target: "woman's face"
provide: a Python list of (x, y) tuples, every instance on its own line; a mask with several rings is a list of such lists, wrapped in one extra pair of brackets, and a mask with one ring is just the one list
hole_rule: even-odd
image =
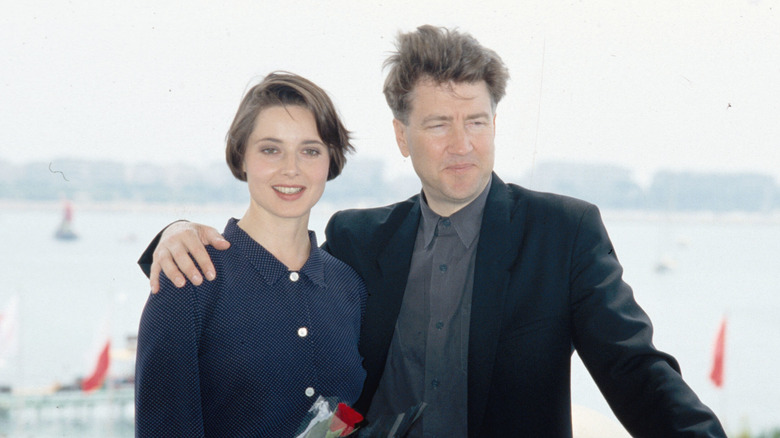
[(318, 133), (314, 116), (309, 110), (301, 106), (292, 105), (287, 107), (277, 106), (266, 108), (260, 112), (255, 120), (254, 129), (249, 137), (244, 156), (244, 169), (251, 198), (250, 209), (265, 217), (284, 218), (302, 218), (308, 220), (310, 210), (321, 197), (326, 183), (329, 169), (329, 156), (327, 147), (322, 141)]

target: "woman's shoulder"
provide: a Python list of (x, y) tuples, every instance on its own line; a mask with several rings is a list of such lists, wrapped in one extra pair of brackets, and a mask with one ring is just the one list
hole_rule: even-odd
[(226, 264), (230, 263), (231, 258), (235, 263), (235, 259), (241, 252), (241, 247), (246, 245), (245, 240), (244, 231), (239, 228), (237, 224), (237, 219), (231, 217), (228, 221), (221, 236), (230, 243), (230, 247), (224, 250), (217, 249), (210, 245), (206, 247), (207, 252), (218, 274), (224, 271)]

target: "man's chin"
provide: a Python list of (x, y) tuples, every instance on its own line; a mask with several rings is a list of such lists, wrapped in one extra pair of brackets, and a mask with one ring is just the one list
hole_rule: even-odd
[(479, 195), (487, 184), (487, 179), (484, 180), (473, 175), (467, 178), (452, 178), (446, 188), (446, 195), (452, 199), (468, 203)]

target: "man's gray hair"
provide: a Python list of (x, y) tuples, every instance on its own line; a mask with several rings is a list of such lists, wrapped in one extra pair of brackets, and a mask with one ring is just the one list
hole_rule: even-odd
[(495, 51), (484, 47), (471, 35), (442, 27), (423, 25), (412, 32), (400, 33), (397, 38), (396, 51), (385, 61), (384, 66), (390, 70), (384, 84), (384, 94), (395, 118), (407, 125), (411, 105), (411, 95), (414, 88), (420, 80), (430, 80), (437, 84), (456, 83), (485, 81), (490, 94), (493, 111), (505, 94), (506, 84), (509, 77), (508, 69)]

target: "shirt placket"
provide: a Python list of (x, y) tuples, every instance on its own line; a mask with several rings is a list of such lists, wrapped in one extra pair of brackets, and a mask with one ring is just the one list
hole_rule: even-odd
[[(457, 264), (462, 252), (460, 240), (447, 217), (438, 221), (431, 247), (432, 255), (430, 288), (427, 292), (426, 303), (428, 310), (428, 317), (425, 370), (425, 400), (432, 406), (447, 406), (446, 398), (450, 396), (452, 382), (446, 381), (445, 376), (454, 375), (447, 370), (455, 365), (447, 361), (448, 338), (457, 333), (451, 325), (454, 321), (453, 316), (461, 300), (454, 299), (453, 295), (460, 295), (462, 291), (453, 289), (452, 277), (456, 272)], [(440, 430), (443, 425), (430, 424), (437, 420), (429, 417), (429, 421), (423, 416), (426, 430)]]
[(305, 372), (301, 379), (300, 395), (313, 403), (319, 393), (318, 384), (318, 374), (315, 365), (316, 352), (312, 340), (313, 332), (309, 298), (306, 294), (306, 290), (303, 277), (299, 271), (289, 271), (282, 280), (285, 284), (286, 293), (290, 294), (291, 300), (300, 311), (294, 312), (295, 323), (291, 327), (295, 331), (294, 335), (297, 342), (301, 344), (298, 351), (305, 352), (300, 359), (306, 365), (302, 368)]

